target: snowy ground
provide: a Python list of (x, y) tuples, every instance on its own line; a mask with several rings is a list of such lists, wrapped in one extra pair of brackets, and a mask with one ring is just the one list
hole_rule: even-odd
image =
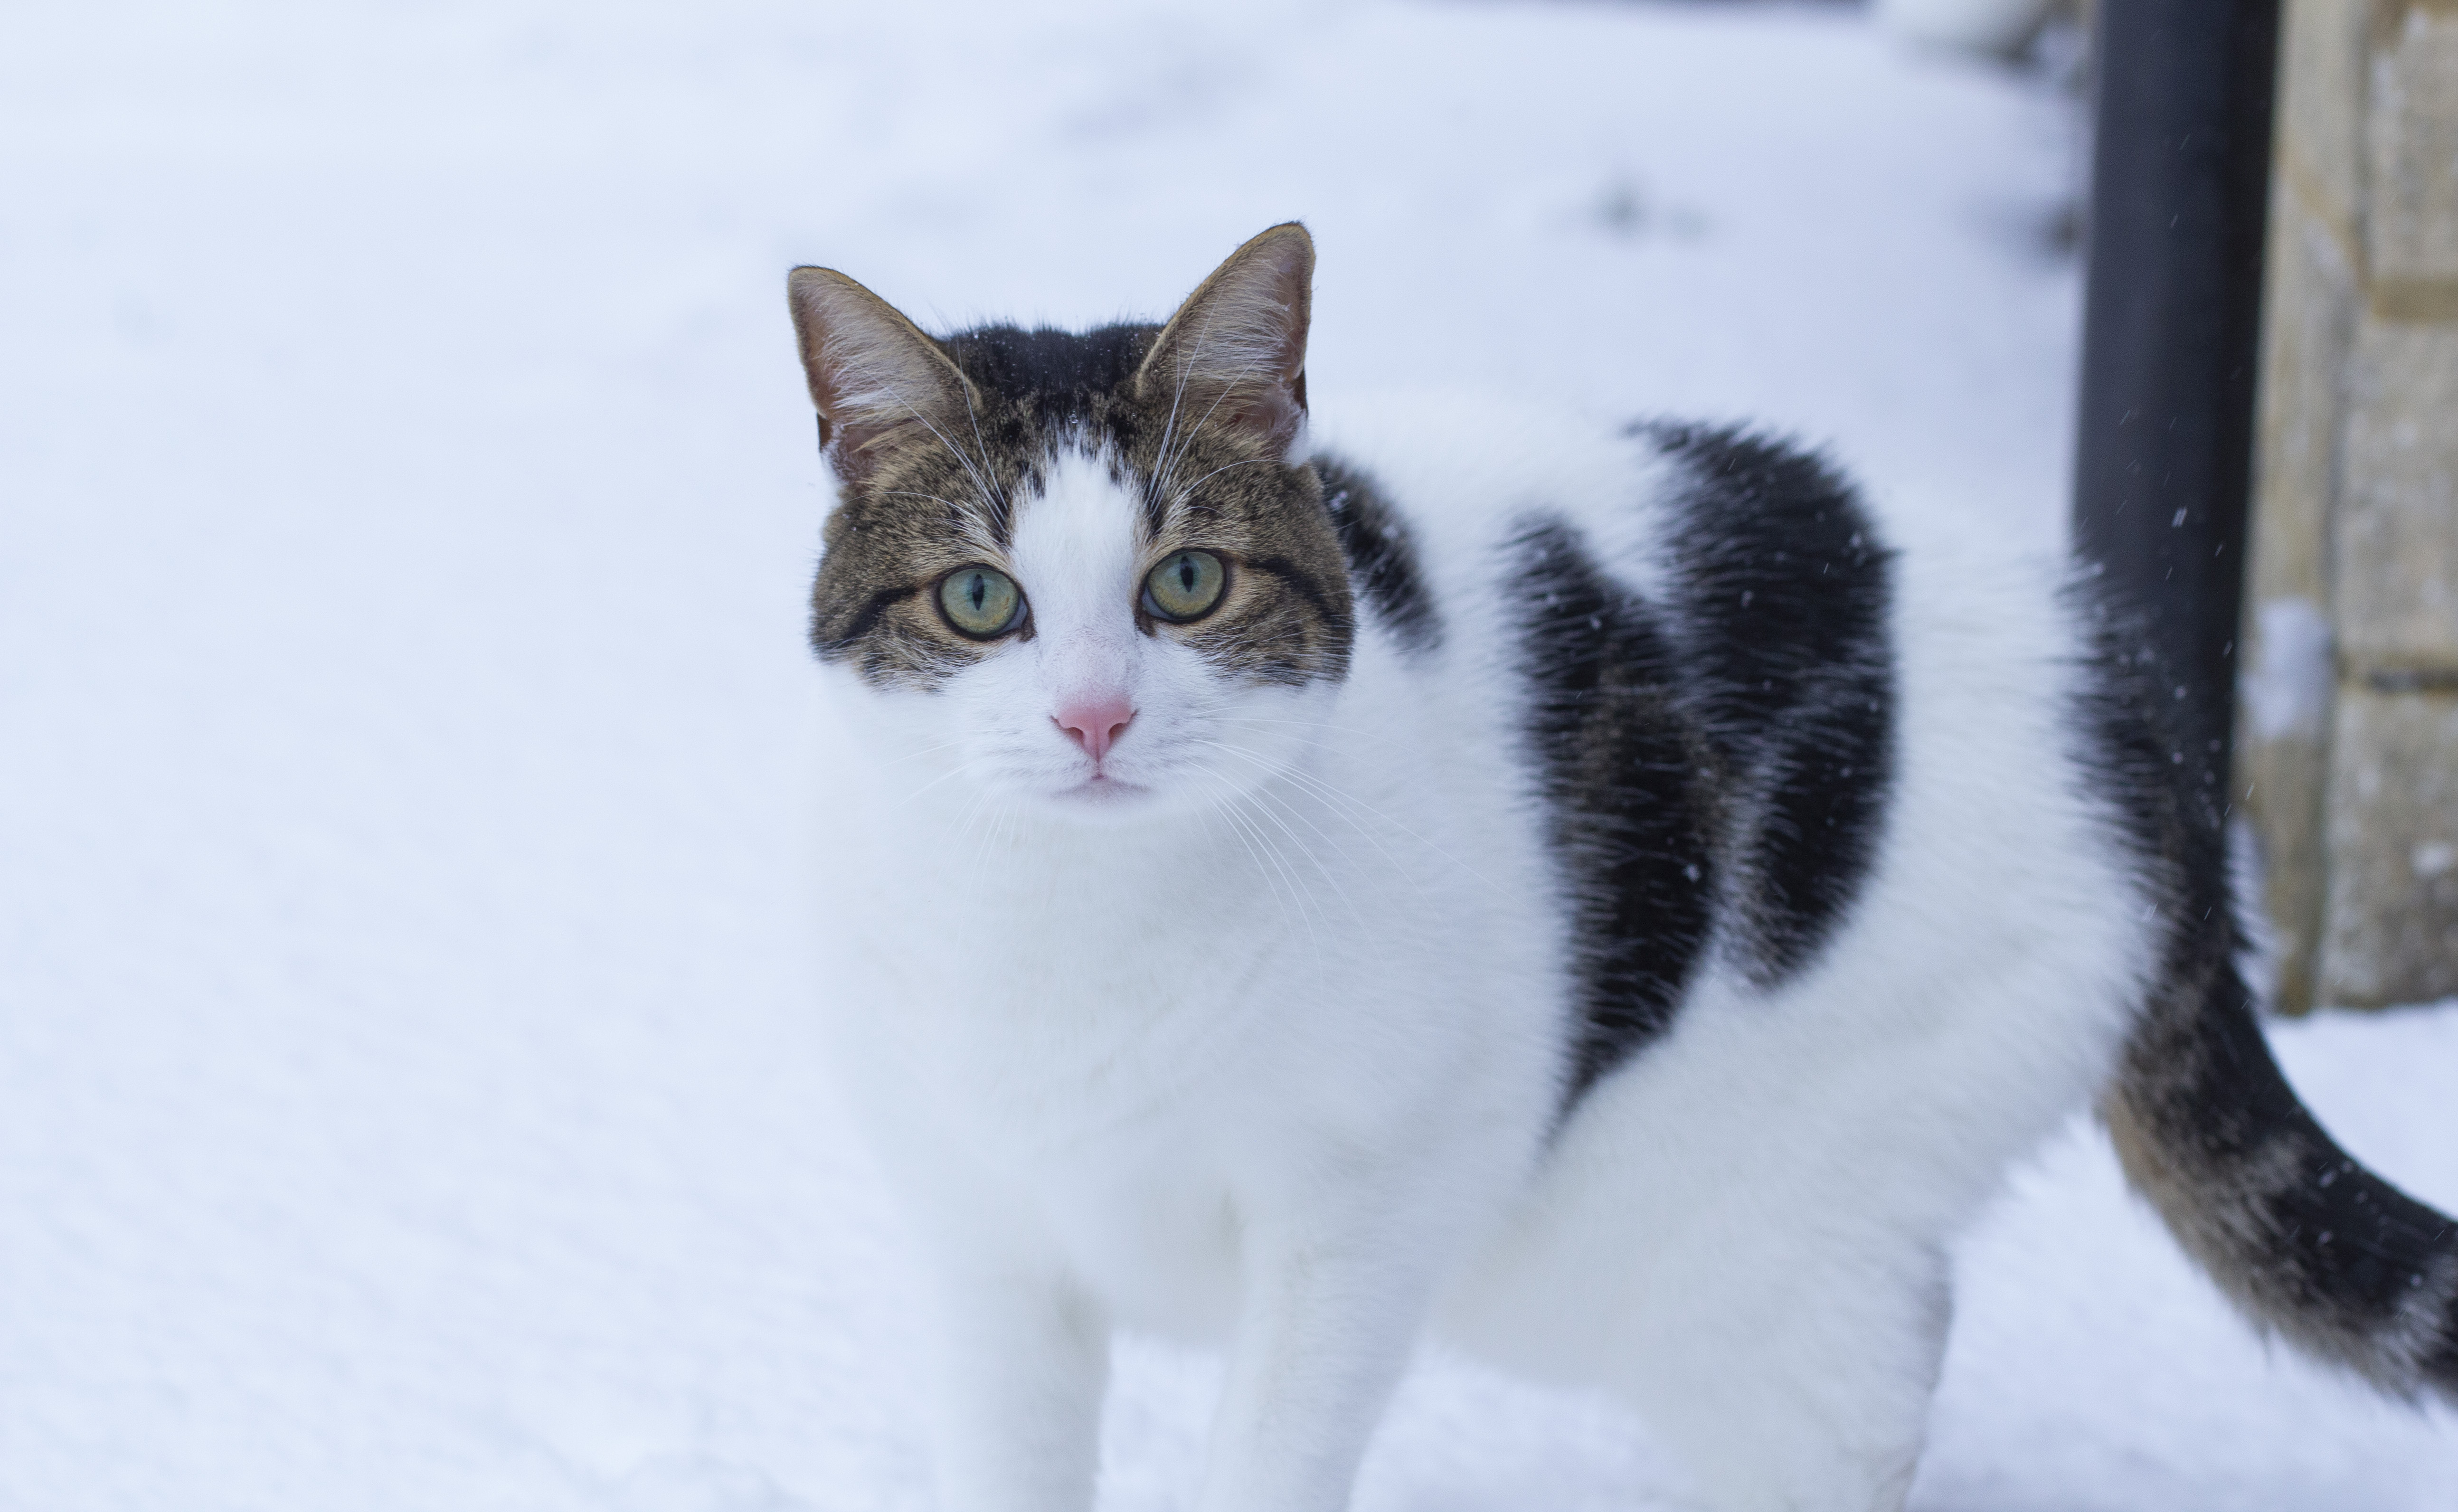
[[(57, 5), (12, 11), (0, 51), (0, 1508), (743, 1511), (926, 1507), (908, 1256), (874, 1174), (830, 1104), (807, 1017), (829, 980), (802, 925), (815, 771), (799, 604), (824, 496), (781, 299), (788, 263), (841, 264), (927, 320), (1160, 313), (1244, 235), (1295, 214), (1322, 239), (1315, 396), (1430, 373), (1635, 410), (1763, 416), (1831, 443), (1888, 508), (1981, 510), (2013, 540), (2053, 542), (2063, 484), (2077, 278), (2044, 236), (2071, 179), (2067, 115), (2052, 93), (2010, 72), (1900, 54), (1845, 10), (1323, 4), (844, 9), (737, 0), (693, 7)], [(1967, 1291), (1919, 1505), (1939, 1512), (2447, 1509), (2458, 1474), (2458, 1417), (2389, 1406), (2251, 1339), (2120, 1191), (2103, 1144), (2081, 1131), (2030, 1171), (1965, 1254)], [(1670, 1505), (1664, 1463), (1627, 1421), (1434, 1360), (1408, 1386), (1361, 1489), (1364, 1509), (1460, 1512)], [(2356, 1150), (2444, 1206), (2458, 1205), (2458, 1006), (2281, 1030), (2290, 1069)], [(1207, 1363), (1135, 1348), (1114, 1405), (1107, 1507), (1178, 1505), (1201, 1428)]]

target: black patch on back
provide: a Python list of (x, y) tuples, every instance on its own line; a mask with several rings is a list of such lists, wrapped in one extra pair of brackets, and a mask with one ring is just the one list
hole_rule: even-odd
[(1733, 891), (1747, 928), (1736, 939), (1753, 981), (1772, 986), (1804, 967), (1830, 937), (1867, 876), (1883, 825), (1895, 760), (1895, 674), (1887, 632), (1892, 561), (1849, 484), (1819, 457), (1737, 429), (1655, 423), (1635, 429), (1689, 468), (1690, 484), (1677, 495), (1669, 541), (1683, 641), (1704, 735), (1730, 776), (1734, 821)]
[(1549, 841), (1560, 864), (1573, 915), (1573, 972), (1582, 1022), (1572, 1061), (1565, 1106), (1669, 1026), (1712, 928), (1715, 883), (1707, 774), (1681, 699), (1675, 651), (1651, 610), (1601, 570), (1568, 526), (1549, 521), (1526, 528), (1515, 545), (1510, 592), (1521, 608), (1521, 661), (1530, 689), (1530, 737), (1550, 816)]
[(1311, 464), (1322, 484), (1324, 507), (1337, 530), (1353, 587), (1405, 652), (1427, 652), (1440, 646), (1444, 628), (1418, 562), (1414, 543), (1406, 523), (1365, 473), (1342, 460), (1318, 455)]
[(1896, 697), (1887, 626), (1892, 561), (1845, 481), (1817, 458), (1738, 431), (1650, 425), (1633, 430), (1680, 466), (1660, 542), (1665, 599), (1652, 604), (1608, 573), (1566, 525), (1539, 521), (1521, 533), (1509, 589), (1518, 608), (1533, 750), (1551, 815), (1550, 836), (1571, 901), (1581, 1024), (1572, 1063), (1569, 1102), (1667, 1029), (1712, 938), (1763, 988), (1807, 966), (1847, 912), (1873, 864), (1893, 779)]

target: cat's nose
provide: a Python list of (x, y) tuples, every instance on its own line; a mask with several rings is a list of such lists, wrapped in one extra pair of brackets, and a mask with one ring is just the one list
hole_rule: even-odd
[(1120, 736), (1134, 716), (1134, 710), (1122, 695), (1073, 701), (1053, 716), (1053, 720), (1097, 764)]

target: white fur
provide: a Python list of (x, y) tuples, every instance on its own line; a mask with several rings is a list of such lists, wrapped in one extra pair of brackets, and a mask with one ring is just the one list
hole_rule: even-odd
[[(1908, 1482), (1947, 1319), (1943, 1246), (2005, 1168), (2099, 1085), (2151, 958), (2135, 889), (2067, 758), (2074, 634), (2054, 600), (2056, 574), (1947, 540), (1906, 541), (1897, 597), (1901, 767), (1875, 867), (1845, 926), (1805, 973), (1768, 993), (1716, 966), (1695, 986), (1672, 1032), (1597, 1087), (1554, 1133), (1569, 999), (1565, 934), (1524, 755), (1499, 574), (1501, 536), (1530, 507), (1565, 513), (1627, 581), (1651, 580), (1653, 498), (1665, 473), (1641, 444), (1471, 402), (1418, 399), (1347, 412), (1330, 445), (1374, 470), (1417, 528), (1447, 631), (1439, 652), (1413, 660), (1368, 632), (1342, 687), (1238, 692), (1168, 632), (1139, 633), (1130, 612), (1144, 560), (1133, 499), (1086, 456), (1020, 506), (1013, 559), (1036, 626), (935, 694), (876, 691), (831, 669), (841, 789), (826, 857), (846, 1077), (927, 1240), (947, 1301), (943, 1503), (948, 1512), (1081, 1512), (1090, 1505), (1107, 1336), (1121, 1325), (1225, 1343), (1231, 1365), (1197, 1505), (1200, 1512), (1336, 1512), (1389, 1389), (1429, 1325), (1511, 1369), (1614, 1390), (1688, 1454), (1713, 1504), (1731, 1509), (1892, 1509)], [(1129, 792), (1083, 793), (1090, 762), (1052, 722), (1056, 701), (1091, 684), (1125, 690), (1138, 712), (1110, 760)]]

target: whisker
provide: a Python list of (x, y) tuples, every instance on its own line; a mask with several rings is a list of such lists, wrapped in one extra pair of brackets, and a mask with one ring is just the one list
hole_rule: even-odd
[(1196, 347), (1189, 360), (1180, 363), (1169, 416), (1164, 429), (1156, 462), (1155, 495), (1165, 493), (1167, 481), (1174, 464), (1170, 450), (1170, 445), (1188, 375), (1193, 365), (1192, 358), (1200, 355), (1215, 313), (1207, 308), (1204, 322), (1198, 332)]
[(1364, 823), (1351, 809), (1359, 808), (1382, 818), (1371, 806), (1352, 797), (1316, 777), (1293, 765), (1226, 742), (1207, 740), (1202, 743), (1252, 762), (1305, 789), (1330, 807), (1328, 811), (1359, 832), (1424, 896), (1424, 881), (1418, 871), (1396, 855), (1370, 827)]
[(1177, 475), (1177, 466), (1195, 438), (1195, 429), (1177, 437), (1177, 452), (1170, 452), (1170, 435), (1177, 425), (1177, 406), (1187, 394), (1187, 375), (1195, 371), (1195, 360), (1204, 355), (1204, 344), (1212, 341), (1212, 326), (1220, 310), (1204, 309), (1204, 324), (1195, 332), (1195, 350), (1177, 364), (1177, 387), (1170, 391), (1170, 423), (1160, 428), (1160, 456), (1153, 468), (1153, 495), (1167, 498), (1171, 480)]
[[(962, 387), (984, 473), (995, 475), (981, 431), (970, 384), (967, 382)], [(995, 513), (993, 530), (996, 534), (1003, 527), (1012, 523), (1012, 503), (1002, 491), (994, 494), (989, 502)]]
[[(1219, 405), (1245, 377), (1252, 373), (1264, 359), (1264, 354), (1259, 353), (1252, 358), (1225, 383), (1202, 417), (1189, 432), (1190, 436), (1200, 431)], [(1181, 381), (1185, 370), (1181, 369)]]
[[(1314, 914), (1322, 912), (1311, 892), (1304, 886), (1302, 877), (1287, 862), (1279, 845), (1249, 818), (1244, 821), (1253, 826), (1258, 839), (1289, 882), (1292, 893), (1300, 901), (1300, 920), (1304, 923), (1319, 973), (1323, 970), (1323, 962), (1321, 938), (1314, 926)], [(1228, 812), (1235, 812), (1238, 805), (1251, 800), (1249, 795), (1239, 795)]]
[[(1495, 881), (1477, 868), (1450, 854), (1448, 850), (1376, 806), (1353, 796), (1331, 789), (1318, 778), (1284, 765), (1281, 769), (1286, 776), (1316, 784), (1327, 797), (1336, 796), (1341, 802), (1354, 805), (1388, 824), (1504, 898), (1522, 901), (1517, 891)], [(1225, 747), (1260, 761), (1268, 759), (1241, 748)]]
[(1238, 466), (1261, 464), (1278, 460), (1271, 458), (1248, 458), (1237, 461), (1213, 469), (1188, 485), (1171, 499), (1171, 507), (1175, 507), (1185, 501), (1201, 484), (1210, 478)]
[(917, 799), (932, 789), (952, 778), (977, 769), (988, 761), (989, 757), (977, 757), (959, 764), (909, 792), (897, 801), (897, 806), (901, 807)]
[(967, 507), (957, 502), (937, 495), (910, 489), (884, 489), (879, 492), (885, 496), (905, 496), (921, 498), (943, 505), (960, 513), (965, 512)]
[(1271, 893), (1285, 923), (1296, 922), (1291, 919), (1289, 903), (1281, 895), (1271, 865), (1256, 845), (1256, 838), (1250, 826), (1235, 811), (1236, 793), (1221, 779), (1220, 784), (1227, 800), (1216, 804), (1215, 808), (1222, 817), (1255, 863), (1258, 873)]
[[(1415, 750), (1416, 744), (1380, 732), (1344, 725), (1325, 720), (1284, 718), (1220, 712), (1207, 712), (1217, 722), (1250, 725), (1281, 725), (1347, 735), (1387, 745)], [(1309, 739), (1305, 743), (1327, 749), (1336, 749), (1336, 742)]]
[(1282, 811), (1293, 815), (1342, 854), (1344, 860), (1346, 855), (1335, 839), (1324, 832), (1292, 805), (1275, 796), (1268, 788), (1253, 790), (1249, 795), (1257, 803), (1269, 805), (1262, 808), (1263, 815), (1274, 821), (1329, 883), (1361, 929), (1368, 928), (1365, 921), (1337, 878), (1308, 844), (1281, 817)]
[[(941, 443), (963, 467), (983, 498), (986, 507), (995, 507), (996, 490), (989, 486), (983, 473), (965, 453), (899, 390), (891, 388), (885, 391)], [(988, 459), (986, 453), (982, 461), (987, 466)], [(968, 392), (967, 401), (969, 408), (970, 398)]]

